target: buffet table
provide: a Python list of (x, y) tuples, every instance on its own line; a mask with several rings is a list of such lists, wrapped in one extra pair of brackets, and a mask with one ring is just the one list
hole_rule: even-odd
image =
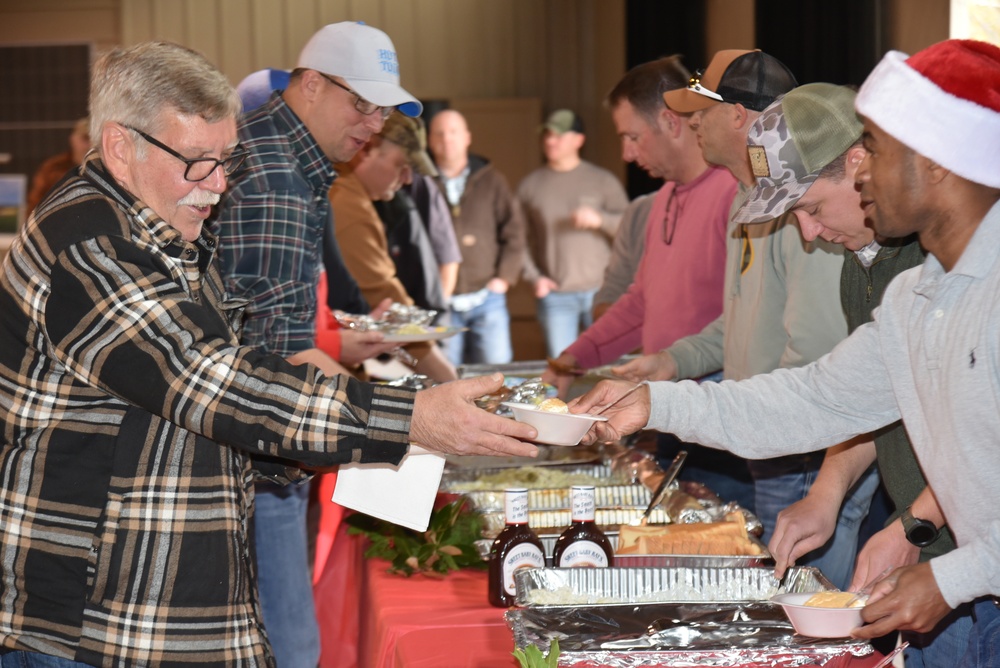
[[(315, 599), (322, 636), (321, 668), (421, 668), (444, 667), (517, 668), (518, 662), (512, 657), (513, 639), (503, 618), (503, 611), (487, 604), (485, 572), (464, 570), (439, 579), (423, 576), (408, 578), (386, 574), (387, 561), (363, 558), (364, 542), (360, 537), (346, 535), (346, 526), (341, 526), (324, 569), (315, 586)], [(870, 668), (882, 657), (876, 654), (862, 659), (828, 662), (827, 668)]]
[(408, 578), (385, 573), (389, 563), (378, 559), (364, 560), (363, 538), (346, 535), (346, 526), (341, 525), (325, 568), (315, 587), (316, 606), (322, 635), (321, 668), (345, 668), (360, 666), (365, 668), (471, 666), (486, 668), (517, 668), (518, 664), (512, 655), (513, 639), (503, 619), (503, 610), (488, 605), (485, 572), (464, 570), (440, 579), (423, 576)]

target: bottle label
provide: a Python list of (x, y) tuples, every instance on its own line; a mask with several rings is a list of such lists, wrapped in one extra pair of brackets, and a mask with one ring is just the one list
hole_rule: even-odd
[(572, 543), (561, 553), (559, 567), (568, 568), (603, 568), (609, 565), (608, 557), (603, 548), (594, 542), (584, 540)]
[(505, 495), (505, 524), (526, 524), (528, 521), (528, 493), (526, 489), (507, 489)]
[(574, 486), (572, 489), (571, 501), (572, 505), (571, 518), (573, 522), (592, 522), (595, 518), (595, 492), (593, 487)]
[(503, 582), (506, 593), (513, 597), (516, 593), (514, 578), (514, 573), (520, 568), (543, 568), (545, 564), (544, 556), (541, 550), (535, 545), (531, 543), (522, 543), (512, 548), (503, 561)]

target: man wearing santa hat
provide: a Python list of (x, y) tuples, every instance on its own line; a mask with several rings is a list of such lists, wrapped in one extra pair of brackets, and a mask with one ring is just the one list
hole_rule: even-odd
[[(757, 458), (812, 451), (902, 419), (942, 515), (931, 519), (937, 528), (946, 518), (958, 548), (927, 562), (897, 568), (875, 586), (862, 615), (867, 624), (853, 631), (857, 638), (874, 638), (898, 628), (928, 632), (954, 607), (970, 601), (974, 623), (968, 646), (950, 662), (957, 667), (1000, 665), (1000, 467), (1000, 139), (1000, 48), (983, 42), (948, 40), (908, 57), (898, 52), (888, 53), (861, 87), (855, 106), (864, 123), (863, 141), (867, 154), (856, 175), (865, 212), (879, 236), (899, 238), (915, 233), (929, 256), (925, 263), (899, 275), (887, 288), (874, 322), (862, 326), (826, 356), (809, 366), (781, 370), (736, 383), (657, 382), (611, 407), (586, 440), (616, 438), (644, 427), (673, 433), (683, 439)], [(606, 381), (573, 404), (573, 412), (599, 410), (632, 389), (632, 384)]]

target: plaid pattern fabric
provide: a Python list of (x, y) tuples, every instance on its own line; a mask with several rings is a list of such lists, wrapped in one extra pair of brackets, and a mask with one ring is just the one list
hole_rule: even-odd
[[(244, 302), (227, 301), (213, 258), (216, 239), (206, 232), (192, 244), (111, 180), (95, 159), (44, 202), (14, 243), (0, 274), (0, 643), (3, 647), (37, 651), (98, 665), (273, 665), (273, 659), (261, 623), (249, 543), (255, 455), (267, 455), (319, 467), (349, 461), (399, 461), (405, 452), (412, 401), (411, 391), (363, 385), (347, 378), (326, 378), (310, 366), (296, 367), (254, 349), (238, 346), (234, 325)], [(276, 474), (286, 470), (279, 459), (267, 471)]]
[(250, 299), (242, 342), (284, 356), (315, 346), (316, 288), (322, 265), (322, 247), (324, 230), (331, 214), (328, 192), (336, 175), (332, 165), (305, 126), (276, 93), (268, 103), (243, 118), (238, 129), (240, 144), (251, 151), (243, 169), (231, 182), (212, 228), (220, 239), (223, 273), (229, 294)]

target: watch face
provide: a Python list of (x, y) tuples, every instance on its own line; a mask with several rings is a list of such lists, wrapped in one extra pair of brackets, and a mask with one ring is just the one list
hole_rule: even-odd
[(911, 543), (920, 547), (924, 547), (930, 544), (936, 538), (937, 532), (936, 528), (930, 523), (924, 520), (918, 520), (907, 530), (907, 538)]

